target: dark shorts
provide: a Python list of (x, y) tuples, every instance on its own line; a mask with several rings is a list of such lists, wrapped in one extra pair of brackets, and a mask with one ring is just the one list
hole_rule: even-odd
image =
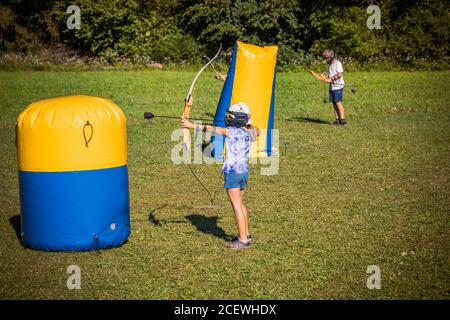
[(343, 89), (338, 89), (340, 90), (330, 90), (329, 93), (329, 99), (330, 103), (342, 102), (343, 100)]
[(224, 173), (224, 188), (228, 189), (235, 188), (239, 188), (242, 190), (246, 188), (247, 187), (248, 179), (248, 172), (240, 174), (230, 173)]

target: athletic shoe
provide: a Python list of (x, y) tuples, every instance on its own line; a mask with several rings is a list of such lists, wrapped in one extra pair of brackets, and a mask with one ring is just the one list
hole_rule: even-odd
[(232, 249), (245, 249), (250, 247), (250, 242), (243, 242), (238, 238), (237, 240), (233, 241), (232, 240), (228, 246)]
[(340, 120), (338, 119), (336, 119), (335, 122), (331, 123), (334, 125), (340, 125)]
[(341, 125), (346, 125), (347, 123), (348, 122), (344, 119), (341, 119), (340, 122)]
[[(250, 234), (248, 234), (247, 238), (247, 242), (250, 243), (253, 241), (252, 235)], [(238, 240), (238, 236), (234, 236), (236, 237), (233, 237), (231, 241), (234, 241)]]

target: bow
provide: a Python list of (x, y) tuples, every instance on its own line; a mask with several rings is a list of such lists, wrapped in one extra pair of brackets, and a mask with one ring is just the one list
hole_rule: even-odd
[(327, 103), (326, 94), (326, 83), (325, 79), (328, 78), (323, 74), (319, 74), (310, 69), (307, 69), (308, 72), (313, 76), (320, 81), (323, 81), (323, 96), (324, 94), (323, 101), (325, 103)]
[[(193, 104), (192, 100), (192, 96), (195, 84), (201, 73), (214, 61), (218, 58), (222, 48), (222, 44), (221, 43), (219, 49), (213, 58), (206, 63), (199, 71), (194, 78), (189, 89), (184, 101), (185, 102), (182, 114), (182, 117), (188, 119), (190, 114), (190, 110)], [(208, 194), (210, 199), (211, 205), (213, 205), (214, 199), (211, 194), (207, 187), (202, 183), (195, 173), (191, 166), (190, 151), (191, 142), (190, 137), (189, 129), (183, 128), (183, 146), (185, 150), (186, 157), (186, 161), (191, 172), (196, 179), (202, 187), (206, 190)]]
[[(313, 76), (320, 81), (323, 81), (323, 91), (324, 97), (323, 99), (324, 103), (327, 103), (326, 94), (326, 81), (327, 76), (323, 74), (319, 74), (310, 69), (307, 69), (308, 72)], [(350, 86), (354, 86), (354, 84), (346, 84), (344, 85), (340, 85), (344, 87)], [(351, 91), (352, 93), (356, 93), (356, 89), (352, 87)]]
[[(187, 119), (189, 118), (190, 110), (192, 106), (192, 102), (191, 100), (195, 84), (200, 75), (213, 61), (217, 59), (220, 53), (222, 48), (222, 44), (221, 43), (219, 49), (216, 54), (216, 55), (203, 66), (196, 75), (193, 80), (190, 87), (188, 92), (184, 100), (185, 104), (183, 110), (182, 117), (186, 118)], [(187, 154), (190, 150), (190, 138), (189, 129), (183, 129), (183, 145)], [(190, 158), (189, 156), (188, 163), (190, 163)]]
[(324, 81), (326, 78), (326, 76), (322, 74), (319, 74), (310, 69), (307, 69), (309, 73), (317, 79), (321, 81)]

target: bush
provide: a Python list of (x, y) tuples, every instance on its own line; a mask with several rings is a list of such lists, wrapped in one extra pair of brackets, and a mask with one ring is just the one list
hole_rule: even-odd
[(101, 63), (117, 65), (160, 63), (181, 65), (198, 63), (217, 49), (220, 42), (226, 47), (234, 44), (236, 40), (262, 45), (277, 44), (280, 48), (278, 63), (282, 70), (299, 70), (306, 66), (323, 62), (320, 56), (323, 49), (332, 48), (344, 61), (349, 69), (421, 69), (432, 70), (449, 68), (449, 10), (446, 0), (386, 0), (380, 3), (382, 15), (381, 30), (369, 30), (366, 25), (366, 4), (348, 0), (335, 1), (319, 0), (312, 2), (297, 0), (268, 0), (264, 1), (250, 0), (91, 0), (76, 0), (81, 10), (81, 30), (68, 30), (66, 23), (68, 16), (65, 9), (74, 2), (67, 0), (58, 1), (6, 0), (0, 8), (0, 52), (36, 55), (41, 48), (71, 47), (84, 56), (97, 58)]

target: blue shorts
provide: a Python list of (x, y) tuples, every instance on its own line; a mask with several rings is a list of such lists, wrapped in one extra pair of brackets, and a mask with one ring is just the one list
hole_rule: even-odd
[(247, 187), (248, 179), (248, 172), (246, 172), (241, 174), (229, 173), (224, 173), (224, 188), (228, 189), (235, 188), (239, 188), (242, 190), (246, 188)]
[(343, 100), (343, 89), (338, 89), (340, 90), (330, 90), (329, 93), (329, 99), (330, 103), (342, 102)]

